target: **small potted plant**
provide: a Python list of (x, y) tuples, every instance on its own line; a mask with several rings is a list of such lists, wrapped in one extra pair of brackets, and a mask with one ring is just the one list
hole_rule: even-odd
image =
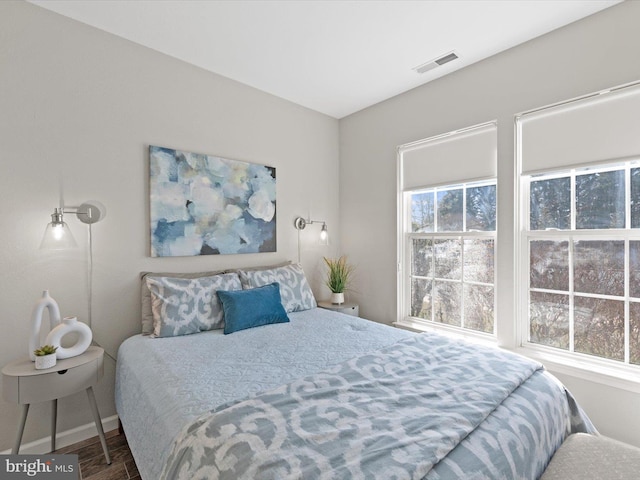
[(348, 264), (345, 256), (342, 256), (337, 259), (331, 259), (324, 257), (324, 260), (328, 268), (327, 277), (325, 283), (332, 293), (331, 298), (331, 304), (340, 304), (344, 303), (344, 293), (347, 289), (353, 272), (353, 266)]
[(34, 351), (35, 359), (35, 369), (45, 369), (50, 368), (56, 365), (56, 353), (57, 347), (50, 345), (44, 345)]

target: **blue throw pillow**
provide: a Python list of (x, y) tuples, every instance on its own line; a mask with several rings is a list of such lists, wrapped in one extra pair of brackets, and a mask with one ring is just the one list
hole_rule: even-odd
[(271, 283), (271, 284), (247, 290), (238, 290), (232, 291), (218, 290), (217, 295), (223, 306), (224, 316), (224, 334), (232, 333), (237, 331), (270, 324), (290, 322), (281, 302), (279, 283)]

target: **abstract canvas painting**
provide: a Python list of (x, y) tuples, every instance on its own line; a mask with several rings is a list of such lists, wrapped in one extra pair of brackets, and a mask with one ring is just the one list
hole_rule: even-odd
[(193, 153), (150, 145), (150, 194), (151, 256), (182, 256), (276, 252), (276, 170), (272, 167), (203, 154)]

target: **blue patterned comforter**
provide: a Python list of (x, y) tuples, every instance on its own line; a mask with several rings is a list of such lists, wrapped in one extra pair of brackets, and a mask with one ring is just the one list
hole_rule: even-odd
[(318, 308), (290, 314), (291, 323), (264, 326), (226, 335), (220, 330), (176, 337), (159, 338), (138, 335), (128, 338), (119, 348), (116, 369), (115, 399), (117, 411), (127, 437), (128, 442), (143, 480), (157, 480), (171, 449), (172, 443), (183, 427), (217, 406), (277, 387), (356, 357), (379, 349), (415, 335), (407, 331)]
[(409, 337), (371, 353), (367, 353), (322, 371), (241, 400), (220, 405), (182, 430), (175, 440), (161, 479), (246, 479), (369, 478), (373, 479), (538, 478), (552, 454), (569, 432), (590, 430), (590, 424), (562, 387), (535, 362), (499, 349), (474, 345), (434, 334), (424, 334)]

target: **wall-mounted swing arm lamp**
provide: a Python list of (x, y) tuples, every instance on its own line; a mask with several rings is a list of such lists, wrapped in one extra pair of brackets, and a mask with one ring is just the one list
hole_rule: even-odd
[(106, 215), (106, 209), (104, 205), (99, 202), (93, 201), (83, 202), (79, 207), (67, 206), (63, 206), (59, 208), (55, 208), (54, 212), (51, 216), (51, 222), (47, 225), (40, 247), (42, 249), (48, 249), (57, 250), (77, 247), (77, 244), (67, 224), (64, 220), (64, 214), (75, 214), (80, 221), (89, 225), (97, 222), (103, 219)]
[(305, 219), (301, 217), (297, 217), (294, 221), (294, 225), (298, 232), (298, 262), (300, 262), (300, 231), (304, 229), (308, 225), (312, 224), (317, 223), (322, 225), (320, 232), (320, 241), (319, 239), (321, 245), (328, 245), (328, 231), (326, 222), (317, 220)]
[(294, 226), (299, 230), (303, 230), (308, 224), (321, 223), (322, 225), (320, 233), (320, 241), (324, 243), (328, 240), (328, 232), (326, 222), (317, 220), (305, 219), (301, 217), (297, 217), (294, 221)]

